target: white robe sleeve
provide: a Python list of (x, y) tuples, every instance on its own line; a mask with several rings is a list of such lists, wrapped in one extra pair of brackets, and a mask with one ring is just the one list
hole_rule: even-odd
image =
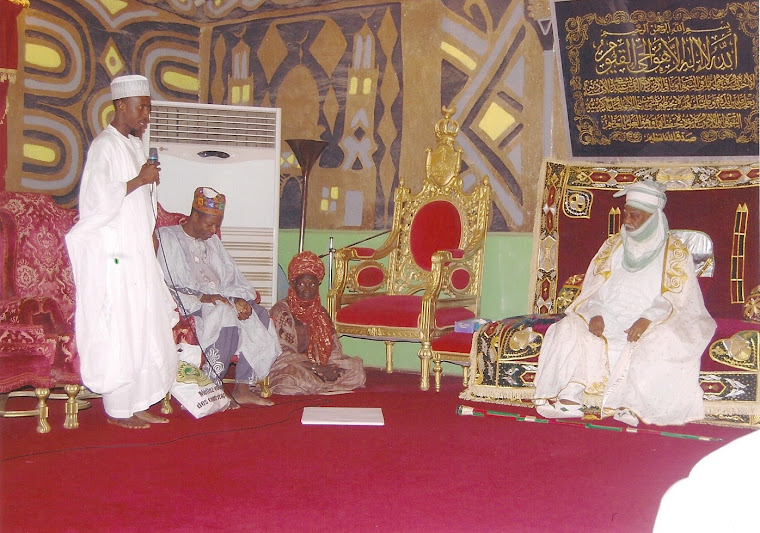
[(180, 313), (184, 316), (195, 313), (201, 309), (202, 304), (200, 299), (203, 294), (193, 276), (187, 263), (185, 254), (175, 232), (175, 227), (159, 227), (159, 242), (158, 259), (164, 274), (164, 278), (168, 287), (178, 305)]

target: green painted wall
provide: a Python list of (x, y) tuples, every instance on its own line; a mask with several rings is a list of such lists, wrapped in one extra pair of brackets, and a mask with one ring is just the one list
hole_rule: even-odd
[[(499, 319), (528, 312), (530, 291), (530, 266), (532, 250), (532, 235), (527, 233), (488, 233), (486, 245), (485, 266), (480, 316), (491, 319)], [(374, 235), (374, 232), (306, 230), (304, 240), (304, 248), (320, 255), (328, 252), (330, 235), (334, 238), (334, 245), (336, 249)], [(341, 337), (345, 353), (362, 356), (367, 367), (385, 368), (385, 343), (347, 337)], [(394, 350), (394, 369), (419, 371), (418, 343), (396, 343)], [(279, 262), (285, 271), (290, 260), (298, 249), (298, 230), (279, 230)], [(462, 370), (457, 366), (444, 364), (444, 373), (459, 374)], [(365, 242), (363, 246), (376, 247), (383, 242), (384, 236)], [(324, 305), (328, 288), (327, 277), (321, 287), (321, 294)]]

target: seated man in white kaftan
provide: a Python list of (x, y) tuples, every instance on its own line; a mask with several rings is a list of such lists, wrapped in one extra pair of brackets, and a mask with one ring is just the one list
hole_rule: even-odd
[(534, 400), (539, 414), (547, 418), (582, 418), (585, 406), (599, 408), (603, 417), (612, 414), (615, 419), (634, 426), (640, 421), (659, 425), (680, 424), (704, 418), (702, 391), (698, 382), (701, 355), (717, 326), (706, 310), (690, 253), (681, 241), (670, 235), (667, 220), (663, 212), (667, 197), (657, 182), (643, 181), (632, 184), (614, 195), (626, 197), (620, 233), (608, 238), (589, 265), (580, 294), (566, 312), (566, 316), (547, 330), (542, 348), (536, 375)]
[(216, 234), (222, 222), (226, 197), (209, 187), (199, 187), (195, 192), (190, 216), (184, 224), (159, 228), (159, 260), (164, 271), (166, 283), (177, 301), (181, 314), (194, 316), (198, 340), (207, 360), (203, 369), (212, 379), (219, 381), (227, 374), (233, 356), (238, 355), (235, 377), (236, 383), (231, 397), (240, 404), (273, 405), (271, 401), (263, 398), (251, 390), (251, 386), (265, 378), (281, 349), (267, 310), (255, 303), (256, 289), (244, 277)]

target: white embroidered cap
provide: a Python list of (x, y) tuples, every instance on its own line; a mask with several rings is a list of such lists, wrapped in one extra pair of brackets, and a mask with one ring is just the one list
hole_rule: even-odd
[(666, 203), (667, 199), (664, 191), (665, 185), (661, 183), (652, 181), (639, 181), (625, 187), (621, 190), (614, 193), (614, 197), (626, 196), (626, 204), (649, 213), (653, 213), (658, 210), (662, 210)]
[(118, 100), (124, 98), (138, 96), (146, 96), (150, 97), (150, 92), (148, 79), (140, 75), (125, 75), (113, 79), (110, 85), (112, 100)]

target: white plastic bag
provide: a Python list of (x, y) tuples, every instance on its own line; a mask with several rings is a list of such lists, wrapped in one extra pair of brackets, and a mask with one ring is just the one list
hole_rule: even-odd
[(213, 381), (200, 369), (201, 351), (199, 346), (185, 343), (180, 343), (177, 347), (179, 358), (177, 377), (175, 382), (170, 391), (173, 396), (196, 418), (201, 418), (208, 415), (226, 410), (230, 406), (230, 401), (222, 388)]

